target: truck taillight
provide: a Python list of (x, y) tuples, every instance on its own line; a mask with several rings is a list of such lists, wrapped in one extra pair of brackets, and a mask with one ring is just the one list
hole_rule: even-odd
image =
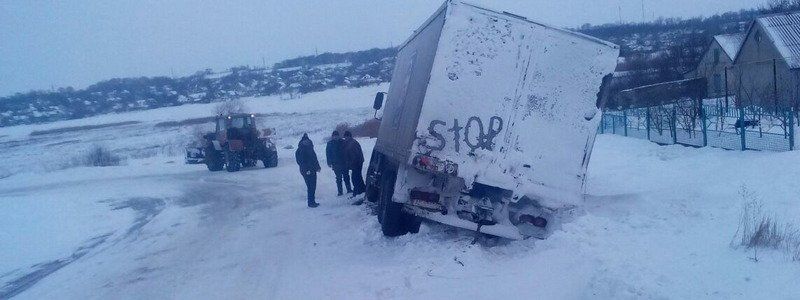
[(414, 157), (413, 162), (414, 167), (423, 170), (432, 172), (443, 173), (449, 174), (454, 176), (457, 175), (458, 168), (457, 164), (450, 161), (443, 161), (437, 158), (430, 156), (421, 154)]

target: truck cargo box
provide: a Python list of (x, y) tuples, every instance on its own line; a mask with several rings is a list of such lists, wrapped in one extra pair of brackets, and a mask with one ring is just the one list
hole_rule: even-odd
[(474, 182), (498, 187), (545, 200), (575, 201), (581, 198), (586, 170), (601, 112), (597, 102), (603, 77), (614, 70), (619, 50), (617, 46), (591, 37), (541, 24), (512, 14), (495, 12), (457, 1), (447, 1), (399, 50), (376, 148), (402, 163), (410, 164), (416, 154), (426, 153), (441, 160), (456, 163), (458, 175), (470, 185)]

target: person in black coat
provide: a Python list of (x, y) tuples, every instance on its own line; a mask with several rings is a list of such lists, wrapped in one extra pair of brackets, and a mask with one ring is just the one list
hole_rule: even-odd
[(346, 165), (351, 174), (351, 179), (353, 186), (353, 197), (365, 192), (365, 184), (363, 180), (362, 173), (364, 158), (360, 144), (353, 138), (351, 132), (345, 130), (344, 136), (343, 151)]
[(327, 164), (334, 172), (336, 179), (336, 184), (339, 196), (343, 195), (342, 181), (344, 181), (347, 193), (352, 193), (351, 183), (348, 175), (348, 169), (345, 164), (345, 160), (343, 154), (343, 141), (340, 136), (338, 131), (333, 131), (331, 138), (327, 143), (326, 148), (326, 156)]
[(316, 207), (319, 205), (315, 200), (315, 193), (317, 177), (317, 173), (321, 170), (313, 145), (313, 142), (308, 138), (307, 134), (304, 134), (299, 143), (295, 154), (296, 160), (307, 187), (307, 195), (308, 207)]

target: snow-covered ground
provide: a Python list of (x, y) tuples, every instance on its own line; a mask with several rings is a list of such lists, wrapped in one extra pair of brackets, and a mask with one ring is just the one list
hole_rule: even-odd
[[(271, 169), (255, 168), (235, 173), (209, 172), (201, 165), (183, 165), (180, 155), (191, 127), (156, 127), (155, 123), (208, 116), (213, 105), (186, 106), (48, 124), (0, 129), (0, 150), (4, 151), (0, 188), (0, 299), (15, 295), (21, 299), (141, 299), (156, 298), (373, 299), (534, 298), (557, 299), (594, 298), (606, 299), (647, 298), (785, 299), (800, 298), (800, 265), (778, 252), (763, 251), (758, 262), (751, 260), (753, 253), (729, 247), (738, 224), (742, 200), (737, 193), (743, 185), (756, 194), (775, 217), (800, 225), (800, 186), (796, 183), (800, 152), (744, 152), (657, 145), (641, 140), (609, 135), (599, 136), (590, 166), (585, 213), (548, 239), (476, 244), (473, 233), (425, 222), (419, 234), (384, 239), (376, 219), (365, 206), (349, 206), (349, 199), (335, 196), (332, 171), (324, 169), (319, 178), (318, 209), (306, 209), (304, 186), (293, 159), (293, 151), (282, 146), (295, 144), (302, 132), (310, 132), (322, 160), (324, 151), (323, 139), (337, 123), (370, 119), (372, 95), (385, 86), (314, 93), (296, 101), (265, 98), (247, 100), (256, 113), (274, 113), (265, 122), (278, 129), (280, 167)], [(50, 168), (92, 144), (101, 144), (128, 158), (123, 166), (96, 168)], [(33, 130), (137, 120), (142, 123), (68, 133), (28, 136)], [(370, 152), (375, 140), (361, 139), (365, 154)]]
[[(200, 127), (207, 131), (212, 130), (211, 124), (179, 126), (173, 123), (212, 116), (218, 103), (187, 105), (126, 113), (102, 115), (89, 118), (41, 124), (0, 128), (0, 145), (4, 159), (0, 163), (0, 178), (25, 171), (44, 172), (63, 168), (82, 152), (94, 146), (102, 146), (123, 157), (134, 158), (181, 155), (186, 145), (192, 140), (195, 127)], [(266, 115), (260, 121), (262, 126), (276, 128), (279, 146), (285, 146), (284, 142), (294, 144), (293, 138), (304, 132), (328, 131), (340, 122), (357, 123), (373, 115), (372, 104), (376, 92), (388, 90), (388, 84), (355, 89), (340, 88), (318, 93), (307, 94), (298, 99), (283, 100), (280, 96), (249, 98), (243, 99), (243, 103), (252, 112)], [(60, 129), (76, 129), (58, 133), (35, 134)], [(109, 126), (81, 131), (80, 126)]]

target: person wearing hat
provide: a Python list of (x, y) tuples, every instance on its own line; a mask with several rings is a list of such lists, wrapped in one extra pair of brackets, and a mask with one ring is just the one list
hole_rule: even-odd
[(315, 200), (315, 192), (316, 188), (317, 174), (321, 169), (314, 148), (313, 143), (309, 138), (307, 134), (304, 134), (301, 139), (295, 152), (296, 160), (307, 187), (307, 195), (308, 207), (312, 208), (320, 205)]
[(326, 157), (327, 165), (334, 171), (338, 195), (339, 196), (343, 195), (342, 181), (344, 181), (347, 193), (352, 193), (350, 179), (348, 175), (348, 171), (343, 154), (343, 142), (338, 131), (333, 131), (331, 137), (326, 146)]
[(352, 136), (351, 132), (345, 131), (344, 135), (343, 150), (346, 165), (351, 174), (351, 180), (353, 187), (353, 197), (365, 192), (365, 185), (362, 174), (364, 159), (363, 153), (360, 145)]

